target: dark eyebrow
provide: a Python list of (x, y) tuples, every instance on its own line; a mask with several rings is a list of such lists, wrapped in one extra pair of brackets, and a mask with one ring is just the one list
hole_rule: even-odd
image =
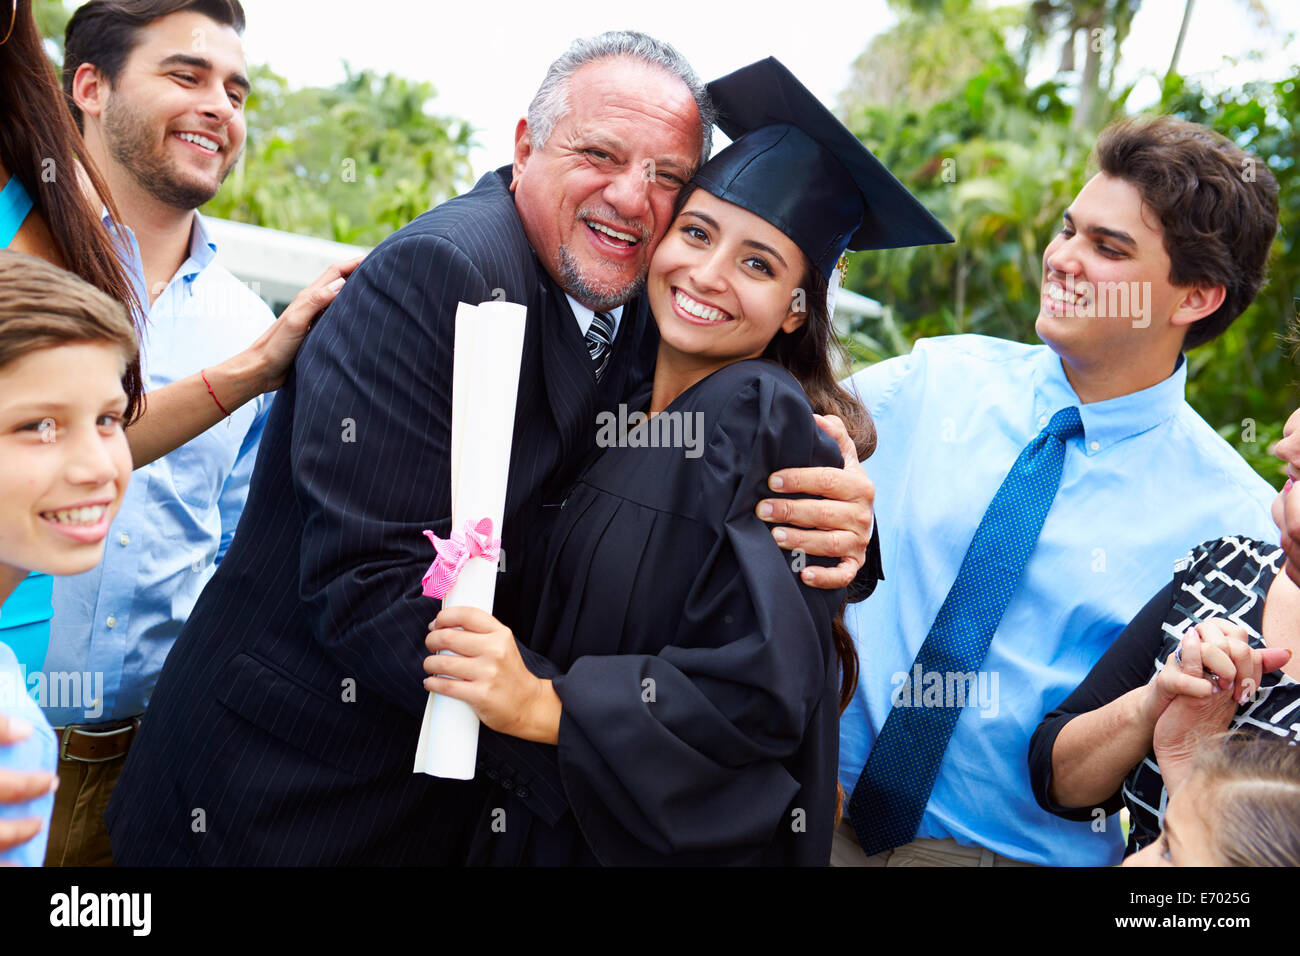
[(788, 264), (777, 250), (765, 244), (751, 240), (746, 240), (744, 244), (751, 247), (768, 253), (780, 262), (782, 266), (788, 268)]
[[(763, 243), (753, 240), (744, 240), (743, 245), (766, 252), (780, 262), (782, 266), (788, 268), (786, 261), (777, 250)], [(714, 219), (706, 214), (695, 210), (687, 210), (682, 213), (683, 216), (690, 216), (699, 219), (714, 230), (721, 231), (720, 227)]]
[[(172, 66), (185, 66), (209, 72), (213, 70), (212, 62), (206, 58), (177, 53), (169, 56), (160, 61), (159, 66), (164, 68)], [(246, 93), (251, 92), (251, 83), (244, 74), (236, 72), (227, 77), (227, 81), (240, 88)]]
[(718, 223), (710, 216), (702, 212), (694, 210), (684, 210), (681, 215), (684, 216), (697, 218), (712, 229), (720, 230)]
[[(1094, 225), (1084, 230), (1090, 233), (1106, 236), (1135, 249), (1138, 244), (1130, 235), (1122, 231)], [(1074, 226), (1074, 221), (1070, 211), (1066, 210), (1063, 215), (1065, 220), (1069, 225)]]

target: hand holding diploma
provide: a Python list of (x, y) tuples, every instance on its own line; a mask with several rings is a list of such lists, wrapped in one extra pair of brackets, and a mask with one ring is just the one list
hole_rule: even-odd
[(550, 681), (536, 677), (526, 667), (519, 653), (512, 631), (486, 612), (471, 607), (450, 607), (444, 609), (430, 625), (426, 645), (432, 655), (424, 661), (425, 672), (434, 675), (423, 682), (431, 693), (458, 699), (469, 705), (481, 721), (495, 731), (530, 741), (557, 744), (562, 705)]

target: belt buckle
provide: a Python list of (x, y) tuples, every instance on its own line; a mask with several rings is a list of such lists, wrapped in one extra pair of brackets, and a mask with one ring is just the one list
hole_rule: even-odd
[(67, 750), (71, 736), (73, 732), (92, 737), (107, 738), (138, 729), (140, 722), (139, 717), (132, 717), (126, 726), (107, 731), (99, 732), (82, 730), (79, 725), (69, 725), (63, 729), (62, 739), (60, 744), (59, 761), (68, 760), (89, 763), (99, 763), (118, 759), (123, 755), (117, 754), (112, 756), (99, 758), (87, 758), (68, 755)]

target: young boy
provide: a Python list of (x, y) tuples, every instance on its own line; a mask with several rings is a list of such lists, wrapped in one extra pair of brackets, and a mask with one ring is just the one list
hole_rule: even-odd
[[(137, 341), (124, 307), (72, 274), (32, 256), (0, 250), (0, 461), (0, 605), (32, 569), (59, 576), (86, 572), (101, 560), (108, 528), (120, 506), (131, 472), (131, 458), (121, 422), (128, 401), (121, 380), (137, 349)], [(49, 724), (28, 694), (30, 682), (8, 646), (0, 643), (0, 782), (15, 801), (0, 804), (0, 862), (39, 866), (44, 857), (56, 780), (57, 743)], [(76, 683), (89, 675), (77, 673), (36, 682), (37, 695), (92, 692)]]

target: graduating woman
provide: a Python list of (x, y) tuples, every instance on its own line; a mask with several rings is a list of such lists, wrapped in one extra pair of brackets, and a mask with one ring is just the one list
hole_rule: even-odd
[(470, 862), (501, 864), (827, 864), (837, 809), (838, 713), (852, 693), (857, 665), (851, 639), (839, 621), (845, 592), (812, 589), (799, 581), (804, 558), (784, 554), (755, 512), (773, 470), (808, 466), (842, 467), (843, 453), (816, 425), (814, 412), (841, 417), (863, 458), (875, 445), (868, 414), (834, 379), (827, 281), (844, 250), (951, 241), (946, 232), (785, 68), (770, 58), (710, 84), (723, 130), (737, 141), (706, 164), (680, 195), (675, 219), (652, 259), (646, 288), (661, 337), (654, 376), (633, 405), (629, 430), (607, 441), (566, 498), (548, 544), (548, 575), (537, 620), (521, 641), (491, 616), (472, 608), (445, 607), (429, 628), (426, 688), (470, 703), (488, 729), (480, 739), (480, 769), (493, 782), (475, 835)]

